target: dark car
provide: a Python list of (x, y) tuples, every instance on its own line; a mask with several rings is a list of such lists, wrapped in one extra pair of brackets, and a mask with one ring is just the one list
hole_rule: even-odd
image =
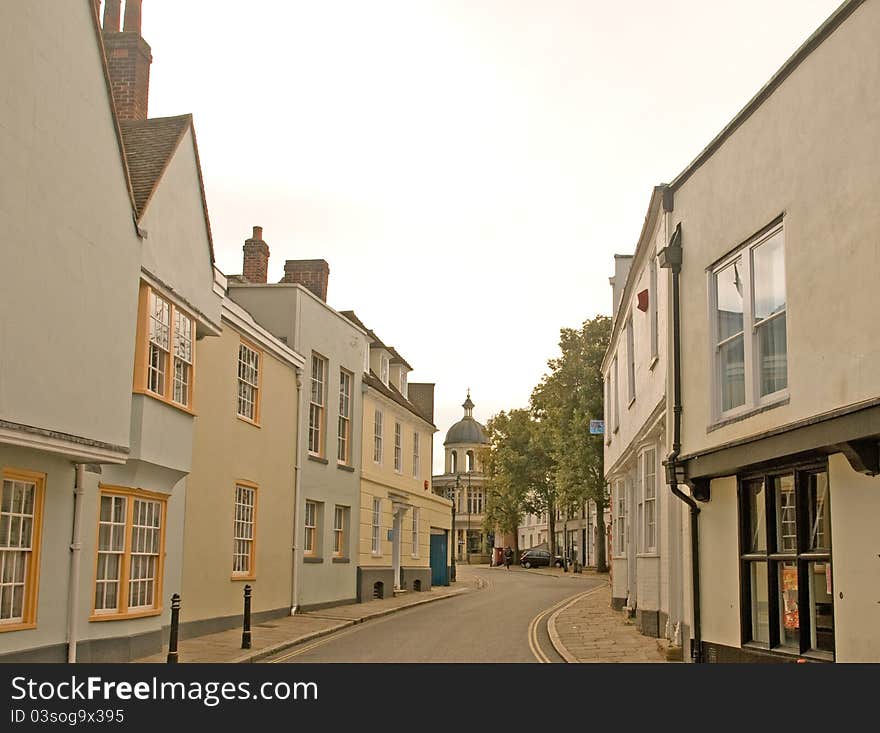
[(530, 549), (525, 551), (521, 554), (520, 561), (521, 565), (526, 568), (545, 566), (549, 566), (552, 564), (557, 567), (562, 567), (563, 563), (563, 557), (556, 555), (551, 564), (551, 556), (549, 550), (539, 549)]

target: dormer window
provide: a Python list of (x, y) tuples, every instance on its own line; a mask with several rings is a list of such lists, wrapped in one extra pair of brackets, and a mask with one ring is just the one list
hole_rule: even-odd
[(383, 383), (387, 386), (389, 383), (389, 359), (387, 355), (383, 354), (380, 357), (380, 378)]
[(407, 397), (407, 374), (405, 370), (401, 369), (400, 376), (400, 393), (405, 397)]

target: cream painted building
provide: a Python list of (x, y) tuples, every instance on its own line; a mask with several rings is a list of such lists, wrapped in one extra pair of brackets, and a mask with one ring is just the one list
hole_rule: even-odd
[(671, 360), (666, 432), (672, 449), (669, 475), (693, 503), (690, 520), (696, 536), (681, 548), (687, 564), (685, 607), (695, 658), (707, 661), (797, 661), (879, 662), (877, 517), (880, 513), (880, 293), (877, 286), (880, 258), (880, 146), (878, 142), (880, 67), (880, 2), (853, 0), (842, 4), (732, 121), (670, 185), (664, 206), (669, 243), (659, 254), (661, 264), (668, 266), (673, 286), (670, 310), (680, 343)]
[[(396, 591), (423, 591), (436, 584), (448, 584), (448, 538), (451, 522), (451, 504), (431, 491), (432, 444), (435, 428), (432, 414), (418, 405), (433, 404), (433, 385), (408, 384), (411, 367), (392, 347), (387, 346), (349, 310), (343, 314), (370, 336), (369, 367), (363, 378), (363, 439), (360, 468), (361, 480), (358, 561), (358, 600), (363, 601), (391, 596)], [(410, 391), (420, 391), (419, 404), (409, 399)]]
[[(196, 348), (200, 370), (194, 396), (200, 410), (195, 422), (192, 470), (187, 482), (182, 585), (181, 637), (233, 628), (241, 624), (244, 585), (252, 588), (251, 609), (254, 623), (290, 614), (295, 605), (294, 588), (295, 473), (297, 464), (299, 389), (305, 359), (257, 323), (249, 313), (227, 297), (222, 301), (222, 333), (219, 338), (202, 340)], [(225, 293), (227, 278), (216, 272), (217, 287)]]
[(688, 630), (683, 627), (683, 585), (681, 560), (684, 504), (664, 487), (663, 462), (670, 451), (667, 429), (667, 381), (669, 273), (658, 264), (657, 254), (668, 242), (668, 221), (663, 208), (664, 186), (654, 188), (634, 255), (615, 255), (615, 272), (612, 278), (613, 317), (610, 341), (602, 367), (605, 389), (605, 479), (610, 489), (612, 606), (629, 610), (642, 634), (664, 637), (678, 644)]

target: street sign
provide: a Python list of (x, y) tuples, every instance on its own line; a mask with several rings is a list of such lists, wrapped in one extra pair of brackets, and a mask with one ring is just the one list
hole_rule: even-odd
[(590, 434), (599, 435), (604, 435), (604, 420), (590, 420), (589, 430)]

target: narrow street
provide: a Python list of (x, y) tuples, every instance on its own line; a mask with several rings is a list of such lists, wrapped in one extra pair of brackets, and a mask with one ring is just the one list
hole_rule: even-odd
[(566, 576), (556, 577), (517, 568), (512, 570), (459, 566), (458, 579), (481, 578), (485, 587), (453, 599), (418, 607), (359, 625), (267, 659), (271, 663), (319, 662), (368, 662), (391, 663), (427, 662), (460, 663), (476, 662), (507, 663), (562, 662), (549, 640), (546, 623), (553, 611), (567, 600), (596, 587), (602, 580)]

